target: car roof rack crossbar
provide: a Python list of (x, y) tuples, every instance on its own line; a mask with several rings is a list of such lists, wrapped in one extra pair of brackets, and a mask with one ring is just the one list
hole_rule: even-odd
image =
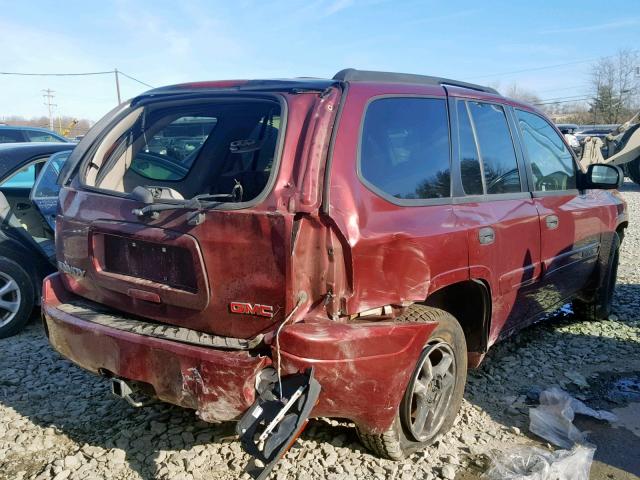
[(495, 89), (479, 85), (445, 78), (421, 75), (390, 72), (360, 70), (349, 68), (340, 71), (334, 75), (333, 79), (348, 82), (363, 82), (367, 81), (376, 82), (399, 83), (439, 86), (452, 86), (470, 89), (492, 94), (500, 95)]

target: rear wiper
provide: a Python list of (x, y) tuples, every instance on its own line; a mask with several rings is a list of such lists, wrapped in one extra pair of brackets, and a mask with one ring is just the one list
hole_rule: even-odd
[(130, 197), (146, 204), (145, 207), (133, 209), (132, 214), (141, 217), (149, 216), (150, 218), (155, 219), (159, 217), (159, 212), (164, 211), (181, 209), (192, 210), (196, 211), (188, 217), (188, 223), (191, 225), (198, 225), (204, 222), (205, 216), (202, 210), (214, 207), (224, 202), (216, 201), (212, 201), (213, 198), (229, 197), (230, 195), (226, 194), (212, 195), (207, 194), (199, 195), (187, 200), (181, 201), (178, 203), (166, 203), (164, 202), (158, 203), (149, 190), (143, 187), (136, 187), (132, 192)]

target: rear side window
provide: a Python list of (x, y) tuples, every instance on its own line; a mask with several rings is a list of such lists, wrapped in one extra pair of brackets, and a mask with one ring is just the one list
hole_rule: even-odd
[(459, 139), (460, 159), (461, 179), (464, 191), (468, 195), (482, 195), (484, 191), (481, 168), (473, 131), (466, 106), (466, 102), (460, 101), (457, 104), (458, 118), (458, 131)]
[(35, 181), (36, 167), (34, 163), (21, 169), (15, 173), (1, 184), (0, 185), (1, 188), (18, 189), (20, 188), (25, 189), (30, 189), (33, 185)]
[(472, 101), (468, 101), (468, 106), (474, 126), (480, 153), (486, 188), (486, 193), (491, 194), (512, 193), (521, 191), (520, 178), (514, 146), (503, 107), (499, 105)]
[(538, 115), (520, 110), (516, 110), (519, 123), (532, 172), (535, 191), (562, 191), (576, 188), (576, 176), (575, 163), (571, 154), (562, 139), (549, 123)]
[(367, 108), (362, 132), (360, 158), (360, 169), (362, 176), (369, 184), (387, 194), (399, 199), (427, 199), (450, 197), (450, 152), (448, 119), (445, 99), (413, 98), (384, 98), (373, 101)]
[(21, 131), (15, 130), (4, 129), (0, 129), (0, 143), (10, 143), (23, 142), (24, 138)]

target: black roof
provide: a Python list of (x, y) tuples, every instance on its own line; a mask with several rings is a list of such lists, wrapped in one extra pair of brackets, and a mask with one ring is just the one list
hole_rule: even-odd
[(50, 142), (30, 142), (26, 143), (0, 143), (0, 179), (16, 170), (34, 158), (53, 154), (62, 151), (71, 150), (77, 145), (74, 143)]
[(199, 82), (173, 85), (156, 88), (146, 92), (132, 100), (133, 106), (143, 100), (158, 95), (167, 95), (214, 91), (262, 92), (283, 91), (320, 91), (337, 84), (357, 82), (376, 82), (439, 86), (454, 86), (499, 95), (495, 89), (475, 84), (445, 78), (413, 74), (389, 72), (360, 70), (349, 68), (340, 71), (331, 79), (304, 77), (285, 79), (248, 80), (227, 86), (223, 85), (216, 85), (216, 82)]
[(298, 91), (322, 91), (338, 82), (333, 80), (310, 78), (295, 78), (292, 79), (252, 80), (244, 81), (235, 85), (225, 86), (217, 86), (213, 81), (211, 86), (205, 85), (210, 82), (201, 82), (172, 85), (156, 88), (145, 92), (132, 100), (132, 105), (138, 104), (140, 100), (158, 95), (170, 95), (212, 91), (219, 92), (229, 91), (248, 92)]
[(498, 95), (500, 95), (495, 89), (475, 84), (444, 78), (424, 75), (389, 72), (360, 70), (350, 68), (339, 71), (332, 79), (347, 82), (375, 82), (396, 83), (441, 86), (452, 86), (470, 89)]

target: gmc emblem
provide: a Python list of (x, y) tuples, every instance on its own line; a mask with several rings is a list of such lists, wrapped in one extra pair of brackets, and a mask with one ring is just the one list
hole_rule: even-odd
[(231, 313), (238, 314), (244, 314), (272, 318), (274, 315), (272, 306), (267, 305), (244, 303), (246, 302), (230, 302), (230, 309)]

